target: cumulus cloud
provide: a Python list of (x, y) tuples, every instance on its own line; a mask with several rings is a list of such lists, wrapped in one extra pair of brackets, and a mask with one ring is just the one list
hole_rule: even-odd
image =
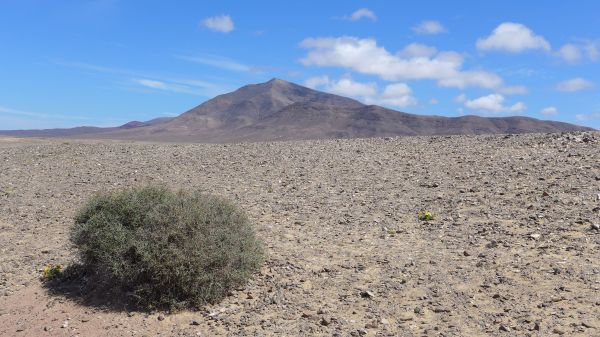
[(484, 51), (503, 51), (511, 53), (519, 53), (527, 50), (538, 49), (549, 51), (551, 50), (550, 44), (543, 36), (537, 35), (530, 29), (526, 26), (522, 24), (510, 22), (504, 22), (495, 28), (491, 35), (487, 37), (478, 39), (476, 45), (477, 49)]
[(373, 21), (377, 21), (377, 17), (373, 11), (366, 8), (361, 8), (352, 13), (349, 17), (344, 17), (347, 19), (352, 21), (356, 21), (360, 20), (364, 18), (369, 19)]
[(502, 94), (509, 95), (526, 94), (528, 91), (527, 87), (519, 85), (515, 86), (509, 86), (503, 87), (498, 89), (498, 92)]
[(206, 18), (202, 21), (202, 25), (209, 29), (217, 32), (228, 33), (234, 30), (234, 24), (230, 16), (226, 15), (215, 16)]
[(427, 35), (431, 35), (443, 33), (447, 31), (446, 29), (440, 22), (431, 20), (426, 20), (428, 21), (423, 21), (421, 22), (417, 25), (413, 27), (412, 28), (413, 31), (419, 34)]
[(320, 76), (307, 79), (304, 84), (309, 87), (326, 91), (332, 93), (357, 99), (367, 104), (373, 104), (398, 107), (405, 107), (417, 104), (417, 99), (412, 96), (412, 90), (406, 83), (394, 83), (386, 86), (381, 91), (375, 82), (370, 82), (364, 83), (355, 81), (349, 76), (345, 76), (337, 80), (330, 79), (328, 76)]
[(500, 88), (503, 84), (502, 78), (493, 73), (481, 70), (462, 70), (464, 59), (461, 54), (451, 51), (438, 51), (431, 47), (413, 44), (396, 54), (392, 54), (382, 47), (372, 38), (361, 39), (354, 37), (326, 37), (324, 38), (308, 38), (301, 42), (300, 46), (309, 50), (307, 55), (299, 61), (306, 66), (340, 67), (364, 74), (375, 75), (385, 80), (392, 81), (419, 80), (436, 80), (440, 86), (461, 88), (472, 86), (491, 89)]
[(558, 83), (556, 87), (557, 91), (569, 92), (573, 92), (590, 89), (594, 87), (594, 83), (590, 81), (583, 78), (574, 78)]
[(553, 106), (548, 106), (550, 107), (543, 108), (540, 112), (542, 115), (553, 116), (558, 114), (558, 110), (557, 108)]
[(522, 102), (518, 102), (511, 106), (505, 106), (504, 103), (505, 97), (499, 94), (492, 94), (480, 97), (473, 100), (467, 100), (463, 103), (467, 108), (488, 113), (514, 113), (522, 111), (526, 109), (526, 105)]
[(597, 61), (600, 57), (600, 44), (598, 41), (584, 40), (579, 40), (574, 43), (568, 43), (562, 46), (555, 54), (558, 57), (568, 63), (574, 64), (584, 60), (593, 61)]
[(398, 54), (399, 56), (407, 58), (425, 57), (428, 58), (433, 56), (439, 52), (435, 47), (429, 46), (422, 44), (416, 43), (412, 43), (408, 45), (402, 50)]
[(595, 112), (597, 113), (581, 114), (576, 114), (576, 116), (575, 116), (578, 121), (587, 121), (600, 120), (600, 112)]
[(579, 61), (582, 57), (582, 53), (579, 47), (573, 44), (565, 44), (558, 50), (557, 55), (558, 56), (564, 60), (570, 63), (574, 63)]

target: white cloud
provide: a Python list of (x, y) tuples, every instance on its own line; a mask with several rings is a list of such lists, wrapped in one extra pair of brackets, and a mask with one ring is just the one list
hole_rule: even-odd
[(373, 11), (366, 8), (361, 8), (352, 13), (353, 14), (349, 17), (345, 17), (349, 20), (353, 21), (357, 21), (363, 18), (366, 18), (376, 22), (377, 18), (374, 12)]
[(549, 42), (544, 37), (537, 35), (530, 29), (524, 25), (518, 23), (506, 22), (496, 27), (490, 36), (478, 39), (476, 45), (478, 50), (487, 51), (495, 50), (513, 53), (519, 53), (531, 49), (542, 49), (548, 51), (551, 49)]
[(499, 93), (507, 95), (526, 94), (528, 91), (527, 87), (519, 85), (515, 86), (508, 86), (497, 89)]
[(429, 104), (434, 105), (435, 105), (439, 104), (439, 100), (435, 98), (431, 98), (429, 101)]
[(392, 81), (419, 80), (436, 80), (440, 86), (461, 88), (472, 86), (494, 89), (502, 86), (503, 80), (496, 74), (481, 70), (461, 70), (464, 60), (461, 54), (451, 51), (433, 52), (434, 48), (421, 45), (410, 45), (398, 54), (392, 54), (382, 47), (378, 46), (375, 40), (371, 38), (361, 39), (354, 37), (339, 37), (335, 38), (308, 38), (301, 42), (300, 46), (310, 51), (300, 62), (307, 66), (341, 67), (365, 74), (375, 75), (385, 80)]
[(559, 58), (567, 62), (572, 64), (577, 63), (585, 59), (591, 61), (597, 61), (600, 57), (600, 44), (598, 41), (584, 40), (579, 40), (574, 43), (568, 43), (563, 46), (554, 54)]
[(593, 88), (594, 84), (590, 81), (582, 78), (574, 78), (558, 83), (556, 87), (557, 91), (570, 92), (574, 92)]
[(330, 78), (326, 75), (322, 75), (324, 76), (320, 76), (312, 77), (308, 79), (304, 82), (304, 85), (310, 88), (316, 89), (316, 88), (324, 86), (329, 84), (330, 82)]
[(582, 57), (582, 52), (579, 47), (573, 44), (566, 44), (561, 47), (557, 53), (557, 57), (558, 56), (566, 61), (570, 63), (574, 63), (579, 61)]
[(209, 29), (217, 32), (228, 33), (234, 30), (234, 24), (230, 16), (226, 15), (215, 16), (206, 18), (202, 21), (202, 25)]
[(467, 98), (465, 94), (463, 93), (461, 93), (461, 94), (455, 97), (455, 101), (459, 103), (463, 103), (467, 101)]
[(600, 120), (600, 112), (595, 112), (597, 113), (581, 114), (576, 114), (576, 116), (575, 116), (578, 121), (587, 121)]
[(439, 51), (434, 47), (429, 46), (422, 44), (416, 43), (412, 43), (408, 45), (402, 50), (398, 54), (399, 56), (407, 58), (423, 57), (428, 58), (434, 56)]
[(210, 91), (214, 89), (208, 84), (202, 81), (179, 79), (180, 80), (175, 79), (169, 81), (144, 78), (135, 78), (130, 81), (136, 84), (143, 87), (157, 90), (180, 93), (203, 96), (207, 96), (206, 91)]
[(526, 105), (522, 102), (518, 102), (511, 106), (505, 106), (504, 103), (505, 98), (499, 94), (491, 94), (489, 95), (480, 97), (473, 100), (466, 100), (464, 103), (466, 107), (470, 109), (475, 110), (481, 111), (489, 113), (514, 113), (522, 111), (526, 109)]
[(155, 89), (163, 89), (163, 90), (167, 88), (167, 85), (163, 82), (154, 80), (144, 79), (136, 79), (134, 81), (143, 86)]
[(0, 114), (6, 114), (20, 116), (31, 117), (45, 119), (50, 119), (73, 120), (91, 120), (91, 118), (84, 116), (71, 115), (67, 115), (47, 113), (43, 113), (27, 111), (19, 110), (4, 106), (0, 106)]
[(423, 34), (430, 35), (443, 33), (447, 31), (446, 29), (440, 22), (436, 21), (429, 20), (427, 21), (423, 21), (417, 25), (413, 27), (412, 26), (412, 30), (419, 34)]
[(326, 76), (319, 76), (307, 79), (304, 84), (309, 87), (324, 90), (328, 92), (357, 99), (366, 104), (373, 104), (398, 107), (405, 107), (417, 104), (417, 99), (412, 96), (412, 89), (404, 83), (395, 83), (387, 85), (381, 92), (376, 83), (372, 82), (364, 83), (355, 81), (349, 76), (345, 76), (338, 80), (333, 80)]
[(203, 56), (177, 56), (177, 58), (191, 62), (212, 66), (220, 68), (234, 71), (249, 72), (253, 70), (253, 68), (230, 59), (224, 58), (219, 56), (205, 55)]
[(558, 110), (557, 108), (553, 106), (549, 106), (549, 107), (544, 108), (539, 112), (543, 115), (553, 116), (558, 114)]

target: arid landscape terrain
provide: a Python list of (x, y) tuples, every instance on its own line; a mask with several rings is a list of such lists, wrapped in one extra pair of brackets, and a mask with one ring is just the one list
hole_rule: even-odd
[[(0, 138), (0, 335), (5, 336), (537, 336), (600, 336), (600, 158), (600, 134), (590, 133), (411, 137), (226, 144), (169, 144), (84, 140)], [(198, 311), (144, 313), (115, 310), (80, 304), (66, 297), (50, 295), (40, 279), (43, 266), (50, 264), (70, 265), (76, 257), (67, 237), (76, 211), (93, 193), (151, 183), (176, 188), (196, 188), (235, 200), (249, 214), (267, 250), (267, 262), (251, 282), (222, 301)], [(427, 222), (416, 219), (421, 208), (435, 213), (435, 220)]]

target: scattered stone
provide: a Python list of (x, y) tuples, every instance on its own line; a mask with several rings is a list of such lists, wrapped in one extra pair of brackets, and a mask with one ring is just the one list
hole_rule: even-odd
[(320, 321), (320, 324), (324, 326), (329, 326), (331, 323), (331, 319), (327, 317), (322, 317)]
[(199, 326), (200, 324), (198, 321), (194, 320), (192, 320), (190, 324), (190, 325), (195, 326)]
[(556, 334), (561, 335), (565, 334), (565, 332), (562, 328), (558, 327), (555, 328), (551, 331)]
[(600, 229), (600, 224), (595, 223), (591, 225), (591, 227), (594, 231), (595, 230), (599, 231)]
[(596, 327), (588, 322), (585, 322), (585, 321), (581, 323), (582, 326), (586, 328), (594, 328)]
[(403, 322), (407, 321), (411, 321), (415, 318), (410, 313), (404, 312), (402, 313), (400, 313), (397, 318), (398, 318), (399, 321), (403, 321)]
[(366, 298), (371, 299), (375, 297), (375, 296), (372, 292), (367, 290), (368, 291), (361, 291), (360, 295), (362, 298)]
[(378, 322), (376, 321), (375, 321), (365, 324), (365, 328), (368, 329), (374, 329), (378, 328)]
[(530, 234), (529, 237), (534, 240), (538, 240), (541, 236), (541, 234), (535, 233), (534, 234)]
[(500, 331), (509, 332), (511, 331), (510, 327), (509, 327), (505, 325), (500, 325), (499, 329)]
[(162, 321), (166, 318), (162, 315), (158, 315), (157, 319), (160, 321)]

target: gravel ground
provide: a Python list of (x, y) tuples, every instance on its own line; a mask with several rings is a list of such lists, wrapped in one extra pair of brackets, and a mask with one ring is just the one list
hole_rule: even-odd
[[(600, 336), (600, 229), (593, 227), (600, 223), (600, 133), (546, 135), (418, 137), (213, 145), (191, 144), (149, 144), (87, 141), (0, 140), (0, 336), (314, 336)], [(51, 262), (69, 266), (75, 256), (67, 236), (75, 212), (93, 192), (157, 182), (173, 188), (197, 188), (235, 200), (248, 212), (268, 250), (267, 263), (244, 289), (239, 289), (220, 303), (196, 312), (164, 313), (135, 313), (82, 305), (62, 297), (48, 295), (40, 280), (40, 269)], [(421, 208), (436, 213), (435, 221), (419, 222), (416, 215)]]

